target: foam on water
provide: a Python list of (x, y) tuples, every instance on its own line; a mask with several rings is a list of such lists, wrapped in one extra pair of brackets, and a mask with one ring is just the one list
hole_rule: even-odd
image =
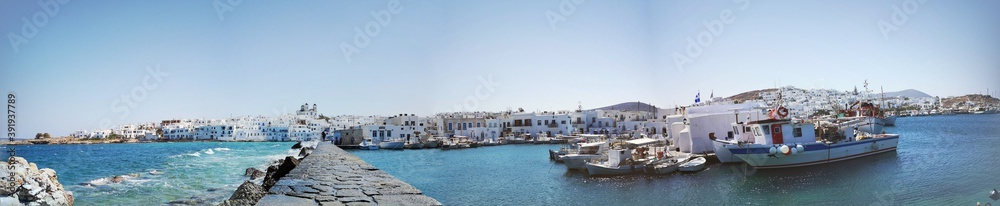
[(212, 149), (208, 149), (203, 153), (207, 154), (212, 155), (210, 154), (215, 154), (215, 153)]

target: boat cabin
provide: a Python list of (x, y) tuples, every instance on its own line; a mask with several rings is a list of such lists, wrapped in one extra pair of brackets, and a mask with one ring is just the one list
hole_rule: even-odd
[(791, 144), (816, 142), (815, 129), (814, 124), (810, 123), (801, 123), (788, 119), (768, 119), (748, 122), (743, 126), (734, 125), (733, 130), (734, 135), (739, 136), (746, 134), (752, 136), (755, 144), (762, 144), (766, 145), (775, 144)]

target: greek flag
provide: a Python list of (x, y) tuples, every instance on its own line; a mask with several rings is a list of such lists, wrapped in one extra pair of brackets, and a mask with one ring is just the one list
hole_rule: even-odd
[(700, 93), (699, 91), (696, 95), (695, 99), (695, 103), (700, 103)]

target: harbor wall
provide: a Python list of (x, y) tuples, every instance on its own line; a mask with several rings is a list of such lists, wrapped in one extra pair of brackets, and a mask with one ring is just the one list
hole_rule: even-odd
[(399, 205), (442, 205), (436, 199), (426, 196), (418, 189), (394, 177), (336, 146), (329, 142), (322, 142), (293, 169), (274, 184), (263, 198), (258, 201), (256, 205), (320, 205), (361, 204)]

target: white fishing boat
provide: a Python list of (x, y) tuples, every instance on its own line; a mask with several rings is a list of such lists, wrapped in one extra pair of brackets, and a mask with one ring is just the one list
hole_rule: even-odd
[(569, 170), (581, 170), (586, 169), (586, 163), (588, 162), (604, 160), (608, 156), (603, 155), (607, 150), (609, 146), (607, 142), (595, 142), (593, 143), (584, 143), (580, 144), (576, 152), (565, 155), (559, 157)]
[(405, 142), (404, 140), (400, 139), (388, 139), (379, 143), (380, 150), (381, 149), (394, 149), (399, 150), (404, 148)]
[(441, 140), (440, 140), (436, 138), (432, 137), (433, 138), (429, 138), (428, 141), (424, 142), (423, 148), (438, 148), (441, 144)]
[(697, 157), (681, 164), (678, 166), (678, 170), (682, 172), (692, 172), (699, 171), (705, 168), (706, 159), (703, 157)]
[[(818, 127), (813, 123), (798, 120), (794, 121), (787, 119), (770, 119), (750, 122), (745, 124), (755, 139), (753, 144), (726, 145), (725, 147), (734, 155), (750, 165), (760, 169), (795, 167), (822, 164), (862, 157), (885, 152), (895, 151), (899, 138), (898, 134), (873, 134), (861, 131), (859, 127), (839, 128), (836, 124), (821, 122)], [(739, 134), (745, 131), (736, 129), (733, 134)], [(816, 131), (822, 133), (817, 136)]]
[(636, 161), (631, 158), (632, 149), (613, 149), (608, 151), (608, 160), (603, 162), (591, 163), (586, 163), (586, 168), (590, 175), (623, 175), (641, 172), (644, 170), (645, 163), (642, 161)]
[(378, 145), (373, 143), (372, 140), (373, 139), (364, 139), (360, 145), (360, 149), (365, 150), (378, 150), (379, 148), (379, 146)]
[(591, 163), (586, 163), (586, 168), (590, 175), (623, 175), (644, 172), (644, 168), (647, 162), (650, 162), (650, 159), (641, 158), (646, 154), (637, 154), (633, 155), (633, 148), (657, 143), (661, 142), (659, 140), (646, 138), (638, 139), (626, 141), (626, 148), (622, 149), (612, 149), (607, 152), (608, 159), (607, 161)]

